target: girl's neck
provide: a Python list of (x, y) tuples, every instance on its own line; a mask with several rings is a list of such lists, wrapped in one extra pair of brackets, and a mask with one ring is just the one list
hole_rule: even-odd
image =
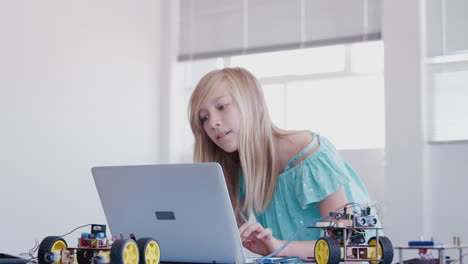
[(283, 171), (287, 164), (311, 142), (312, 136), (309, 131), (285, 131), (286, 133), (275, 137), (275, 141), (277, 157), (276, 160), (280, 173)]

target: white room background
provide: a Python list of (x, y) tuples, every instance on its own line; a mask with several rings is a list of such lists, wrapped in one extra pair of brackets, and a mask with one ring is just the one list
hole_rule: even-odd
[[(26, 252), (35, 246), (35, 239), (41, 240), (46, 236), (64, 234), (78, 226), (92, 223), (107, 224), (91, 174), (91, 166), (159, 163), (159, 71), (160, 21), (158, 1), (63, 1), (55, 0), (35, 1), (0, 1), (0, 234), (0, 252), (16, 254)], [(70, 245), (76, 245), (76, 239), (82, 232), (90, 232), (88, 227), (65, 237)]]
[[(432, 225), (434, 237), (449, 243), (453, 236), (460, 236), (463, 244), (467, 244), (468, 236), (468, 229), (459, 228), (459, 224), (468, 223), (468, 213), (460, 208), (466, 207), (466, 186), (468, 186), (468, 123), (468, 65), (468, 34), (465, 34), (468, 18), (465, 14), (468, 10), (468, 2), (463, 0), (426, 0), (424, 25), (426, 26), (425, 51), (423, 63), (424, 67), (427, 94), (425, 100), (427, 110), (425, 127), (428, 144), (427, 154), (428, 172), (432, 181), (432, 195), (429, 199), (432, 203), (433, 220)], [(447, 218), (457, 222), (457, 224), (446, 224)]]
[[(186, 80), (226, 64), (218, 61), (213, 65), (193, 67), (189, 73), (178, 62), (178, 18), (178, 1), (91, 1), (69, 2), (50, 0), (38, 2), (21, 0), (0, 2), (0, 187), (0, 251), (15, 253), (27, 252), (34, 244), (34, 240), (50, 235), (63, 234), (77, 226), (89, 223), (104, 223), (105, 219), (89, 169), (97, 165), (158, 163), (190, 161), (191, 153), (186, 111)], [(451, 30), (460, 26), (450, 26), (451, 19), (460, 15), (457, 11), (463, 9), (465, 1), (421, 0), (382, 0), (382, 33), (384, 56), (384, 90), (385, 136), (383, 153), (371, 156), (377, 158), (357, 171), (384, 170), (384, 175), (371, 185), (381, 186), (384, 204), (385, 230), (396, 246), (424, 235), (449, 242), (453, 234), (468, 240), (468, 231), (453, 223), (465, 223), (468, 219), (464, 203), (468, 172), (466, 137), (448, 134), (438, 128), (444, 128), (443, 116), (458, 117), (458, 124), (464, 122), (466, 108), (459, 109), (450, 104), (453, 94), (447, 93), (431, 108), (431, 98), (455, 78), (467, 78), (459, 71), (465, 71), (466, 58), (450, 56), (464, 54), (465, 34), (449, 32), (444, 41), (444, 33), (427, 32), (430, 43), (437, 43), (443, 52), (431, 54), (425, 39), (425, 18), (433, 18), (434, 25), (427, 27), (444, 29), (442, 21)], [(466, 87), (457, 82), (455, 86), (449, 85), (449, 92), (455, 89), (461, 97), (466, 96)], [(346, 155), (348, 150), (341, 150), (353, 165), (357, 156), (363, 162), (371, 158), (365, 156)], [(435, 16), (431, 12), (444, 10), (452, 12)], [(425, 16), (426, 5), (433, 3), (437, 8), (428, 7), (430, 15)], [(431, 74), (441, 69), (443, 73), (437, 77)], [(433, 41), (432, 34), (443, 37)], [(264, 86), (272, 84), (265, 77)], [(192, 57), (192, 66), (198, 63)]]
[[(295, 130), (310, 130), (329, 138), (360, 174), (367, 185), (374, 201), (381, 203), (383, 199), (381, 182), (383, 177), (383, 157), (385, 136), (384, 121), (383, 58), (383, 46), (381, 41), (373, 41), (360, 43), (256, 54), (215, 58), (185, 62), (181, 63), (185, 73), (184, 103), (186, 104), (198, 80), (208, 71), (225, 67), (244, 67), (253, 73), (259, 80), (262, 86), (273, 121), (280, 127)], [(185, 147), (180, 153), (181, 160), (190, 161), (193, 139), (187, 122), (183, 125), (188, 132), (184, 136)]]
[[(451, 17), (457, 14), (456, 4), (460, 5), (458, 10), (463, 10), (464, 1), (422, 0), (408, 2), (404, 1), (383, 0), (381, 9), (383, 49), (385, 57), (384, 78), (384, 132), (378, 134), (385, 136), (382, 152), (371, 156), (350, 154), (349, 150), (340, 150), (353, 164), (362, 164), (364, 169), (356, 168), (363, 175), (375, 175), (372, 171), (372, 167), (385, 171), (381, 176), (372, 178), (376, 187), (370, 187), (378, 196), (383, 197), (384, 226), (395, 245), (406, 245), (408, 240), (433, 237), (450, 243), (453, 235), (468, 237), (466, 230), (461, 230), (455, 225), (444, 224), (448, 215), (453, 216), (462, 221), (468, 220), (468, 215), (463, 210), (463, 195), (467, 177), (467, 163), (462, 161), (468, 155), (468, 147), (465, 134), (460, 130), (446, 128), (444, 117), (449, 116), (453, 119), (450, 123), (458, 125), (466, 124), (464, 117), (468, 116), (465, 105), (460, 103), (466, 95), (466, 85), (461, 84), (466, 76), (459, 70), (454, 74), (443, 74), (436, 76), (428, 74), (441, 66), (446, 73), (449, 65), (440, 66), (438, 58), (431, 60), (427, 45), (444, 42), (430, 38), (432, 33), (425, 30), (438, 27), (426, 25), (427, 19), (438, 26), (441, 22), (441, 15), (434, 17), (430, 5), (440, 6), (451, 1)], [(190, 91), (199, 78), (205, 73), (213, 69), (231, 65), (234, 60), (223, 58), (210, 61), (206, 57), (210, 52), (196, 52), (192, 50), (193, 54), (179, 57), (190, 62), (190, 69), (180, 70), (180, 75), (184, 75), (186, 94), (180, 105), (186, 105)], [(183, 131), (172, 145), (181, 147), (170, 149), (175, 153), (174, 158), (190, 161), (191, 153), (189, 128), (186, 121), (179, 124)], [(450, 133), (457, 133), (457, 138), (441, 141), (430, 136), (438, 133), (438, 128)], [(457, 90), (458, 94), (446, 93), (439, 97), (442, 81), (450, 80), (443, 85), (452, 82), (455, 77), (461, 78), (446, 91)], [(275, 93), (282, 93), (283, 85), (271, 84), (274, 78), (259, 78), (267, 90), (269, 84)], [(288, 121), (284, 122), (287, 113), (275, 107), (272, 112), (276, 111), (277, 123), (288, 126)], [(240, 42), (246, 53), (250, 52), (245, 40)], [(440, 12), (447, 9), (437, 7), (436, 11)], [(206, 42), (205, 38), (200, 40), (196, 45)], [(337, 147), (343, 147), (338, 139), (333, 139), (338, 142)], [(455, 37), (461, 34), (460, 29), (457, 34), (451, 33)], [(459, 59), (458, 67), (464, 59)], [(442, 100), (445, 107), (440, 108)], [(439, 121), (438, 127), (433, 125)], [(195, 50), (200, 51), (198, 45)]]
[[(199, 79), (209, 71), (224, 67), (245, 67), (257, 77), (262, 85), (274, 122), (282, 128), (297, 130), (309, 129), (330, 139), (360, 175), (368, 187), (374, 201), (381, 205), (383, 200), (383, 184), (385, 133), (383, 73), (383, 44), (380, 40), (380, 1), (368, 1), (356, 0), (344, 2), (340, 1), (256, 1), (236, 2), (207, 0), (181, 2), (181, 26), (179, 40), (180, 47), (177, 67), (185, 82), (174, 87), (182, 91), (183, 97), (177, 103), (186, 107), (191, 93)], [(193, 140), (185, 111), (185, 120), (179, 124), (183, 131), (172, 144), (173, 161), (191, 162)], [(213, 28), (206, 25), (216, 24)]]

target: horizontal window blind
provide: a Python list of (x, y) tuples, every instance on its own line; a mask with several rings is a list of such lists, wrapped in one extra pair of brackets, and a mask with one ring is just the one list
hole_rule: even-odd
[(462, 53), (468, 53), (468, 34), (466, 34), (466, 28), (468, 24), (468, 1), (464, 0), (427, 0), (426, 11), (427, 43), (427, 52), (429, 57), (439, 56)]
[(437, 69), (429, 71), (428, 77), (429, 91), (428, 96), (429, 102), (429, 141), (437, 142), (438, 141), (447, 141), (468, 140), (468, 103), (468, 91), (467, 87), (468, 79), (468, 65), (455, 67), (451, 66), (444, 66), (443, 69)]
[(381, 0), (375, 0), (242, 0), (237, 1), (221, 0), (180, 0), (179, 61), (246, 54), (318, 46), (373, 40), (381, 39)]

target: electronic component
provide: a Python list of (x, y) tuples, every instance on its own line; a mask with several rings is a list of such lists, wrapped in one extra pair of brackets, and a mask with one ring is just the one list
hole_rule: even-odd
[(347, 220), (355, 218), (353, 217), (355, 216), (345, 213), (337, 213), (331, 212), (330, 215), (330, 217), (335, 219), (338, 220)]
[(428, 240), (426, 241), (408, 241), (408, 246), (439, 246), (443, 246), (444, 244), (444, 242), (440, 241), (436, 241)]
[[(126, 263), (126, 259), (139, 259), (145, 263), (153, 263), (158, 264), (160, 257), (160, 250), (159, 245), (155, 239), (147, 237), (136, 240), (135, 236), (131, 234), (132, 239), (124, 239), (122, 234), (122, 239), (108, 239), (105, 234), (106, 230), (106, 225), (92, 225), (91, 229), (91, 233), (82, 233), (78, 240), (78, 247), (68, 247), (66, 242), (62, 236), (49, 236), (43, 239), (38, 248), (38, 264), (49, 264), (53, 263), (60, 264), (67, 264), (71, 263), (82, 264), (93, 264)], [(8, 264), (16, 263), (18, 262), (8, 262)]]
[[(314, 251), (314, 259), (317, 264), (338, 264), (342, 262), (354, 261), (359, 262), (367, 260), (371, 263), (387, 264), (391, 264), (393, 260), (393, 247), (390, 239), (384, 236), (379, 236), (377, 230), (372, 238), (365, 238), (369, 231), (383, 229), (377, 225), (379, 221), (377, 215), (372, 214), (372, 207), (376, 208), (378, 213), (378, 207), (371, 205), (365, 206), (355, 203), (347, 203), (329, 214), (330, 222), (320, 222), (313, 226), (309, 226), (309, 228), (321, 228), (323, 231), (323, 236), (316, 241)], [(350, 254), (342, 254), (347, 251)]]
[(92, 224), (91, 227), (91, 234), (106, 233), (106, 225), (104, 225)]
[(338, 227), (344, 227), (344, 223), (340, 222), (336, 223), (326, 222), (317, 222), (316, 225), (316, 227), (330, 227), (333, 223), (333, 226)]
[(377, 217), (369, 215), (370, 216), (358, 216), (354, 218), (354, 222), (355, 226), (362, 227), (374, 227), (378, 222), (378, 221)]

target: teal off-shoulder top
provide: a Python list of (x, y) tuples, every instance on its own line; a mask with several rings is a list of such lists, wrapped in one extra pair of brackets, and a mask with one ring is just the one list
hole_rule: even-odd
[[(279, 176), (274, 194), (268, 208), (264, 212), (255, 214), (256, 219), (263, 227), (272, 229), (273, 236), (281, 240), (288, 240), (302, 226), (309, 221), (320, 217), (318, 202), (322, 200), (342, 187), (349, 201), (361, 204), (367, 204), (370, 200), (369, 194), (360, 178), (326, 138), (312, 132), (314, 140), (288, 163), (284, 170)], [(305, 229), (296, 237), (296, 241), (317, 240), (321, 235), (322, 229)], [(242, 171), (239, 172), (239, 197), (245, 197), (245, 186)], [(320, 145), (313, 153), (303, 159), (299, 164), (292, 166), (295, 162), (311, 150), (316, 144)]]

